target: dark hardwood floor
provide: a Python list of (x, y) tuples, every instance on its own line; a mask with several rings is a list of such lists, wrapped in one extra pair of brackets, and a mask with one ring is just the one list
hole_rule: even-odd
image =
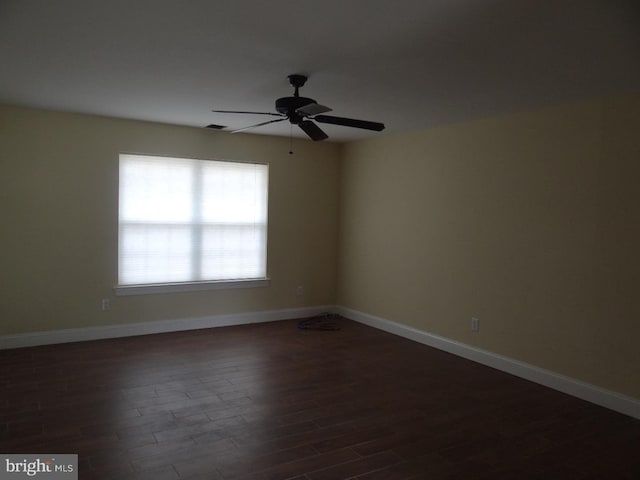
[(0, 351), (0, 453), (78, 453), (81, 480), (115, 479), (263, 480), (535, 479), (640, 479), (640, 425), (639, 421), (506, 374), (342, 318), (340, 331), (302, 331), (291, 321)]

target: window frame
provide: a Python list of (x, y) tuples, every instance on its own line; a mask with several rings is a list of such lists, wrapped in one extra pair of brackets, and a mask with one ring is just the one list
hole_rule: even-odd
[[(145, 153), (119, 152), (118, 157), (118, 223), (117, 232), (118, 236), (117, 249), (117, 273), (118, 281), (113, 289), (117, 296), (121, 296), (189, 292), (211, 290), (266, 287), (270, 285), (270, 279), (268, 273), (268, 239), (269, 169), (269, 163), (229, 160), (223, 159), (151, 154)], [(234, 163), (258, 165), (266, 166), (266, 213), (264, 229), (265, 240), (264, 249), (265, 277), (210, 280), (190, 280), (184, 281), (129, 284), (120, 284), (120, 239), (121, 231), (120, 202), (120, 177), (121, 159), (122, 155), (128, 155), (155, 158), (160, 158), (208, 162)]]

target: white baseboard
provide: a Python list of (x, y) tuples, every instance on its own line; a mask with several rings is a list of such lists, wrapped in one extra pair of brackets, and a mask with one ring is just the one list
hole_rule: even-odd
[(331, 311), (358, 322), (456, 355), (528, 380), (627, 415), (640, 419), (640, 400), (516, 360), (408, 326), (341, 306), (316, 306), (310, 307), (218, 315), (148, 322), (69, 329), (0, 336), (0, 350), (5, 349), (133, 336), (257, 323), (299, 318), (308, 318), (324, 312)]
[(299, 318), (305, 318), (317, 315), (324, 312), (333, 310), (334, 306), (316, 306), (311, 307), (228, 314), (136, 323), (67, 329), (0, 336), (0, 350), (5, 349), (84, 341), (162, 333), (257, 323)]
[(640, 400), (581, 381), (513, 359), (459, 342), (378, 317), (344, 307), (338, 306), (335, 311), (345, 317), (378, 329), (427, 345), (528, 380), (635, 418), (640, 419)]

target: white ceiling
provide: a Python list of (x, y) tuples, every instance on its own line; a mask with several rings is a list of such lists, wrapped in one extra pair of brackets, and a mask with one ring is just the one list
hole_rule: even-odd
[[(293, 93), (286, 76), (294, 72), (311, 76), (301, 93), (333, 108), (332, 115), (383, 122), (391, 132), (439, 125), (620, 91), (640, 88), (640, 3), (636, 0), (231, 0), (0, 0), (0, 103), (6, 103), (202, 127), (212, 123), (238, 128), (274, 118), (260, 116), (211, 113), (211, 108), (273, 112), (275, 99)], [(376, 132), (326, 125), (321, 126), (335, 142), (382, 135)], [(289, 124), (284, 122), (251, 131), (258, 134), (289, 135)], [(305, 136), (297, 128), (294, 135)]]

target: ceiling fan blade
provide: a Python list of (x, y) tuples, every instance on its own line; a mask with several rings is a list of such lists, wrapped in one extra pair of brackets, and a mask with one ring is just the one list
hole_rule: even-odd
[(352, 119), (340, 117), (321, 115), (317, 115), (312, 119), (321, 123), (325, 123), (364, 129), (371, 130), (380, 131), (384, 129), (385, 125), (381, 123), (361, 120)]
[(317, 141), (327, 139), (328, 135), (317, 126), (316, 124), (309, 120), (305, 120), (298, 123), (299, 126), (312, 140)]
[(296, 112), (304, 116), (311, 116), (332, 111), (332, 109), (328, 107), (315, 103), (311, 103), (304, 106), (297, 109), (296, 108)]
[(219, 113), (223, 113), (244, 114), (265, 115), (277, 116), (280, 117), (285, 116), (279, 113), (263, 112), (242, 111), (222, 110), (212, 110), (212, 112)]
[(233, 130), (229, 133), (237, 133), (251, 129), (269, 124), (274, 123), (275, 123), (287, 120), (286, 118), (283, 118), (274, 120), (264, 122), (246, 127), (245, 127), (238, 129)]

